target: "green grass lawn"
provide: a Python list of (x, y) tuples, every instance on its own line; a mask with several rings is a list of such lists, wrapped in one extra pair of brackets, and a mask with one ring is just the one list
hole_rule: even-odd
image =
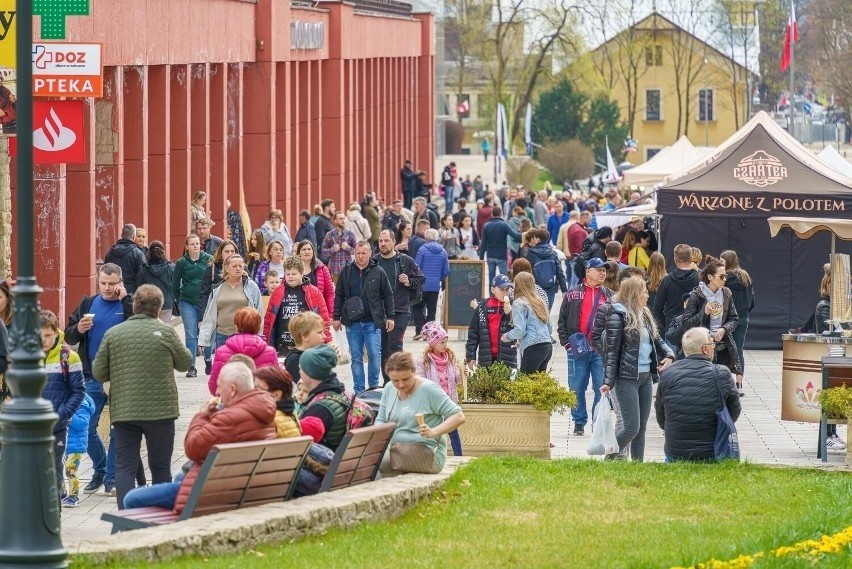
[[(705, 465), (677, 464), (670, 465), (578, 460), (542, 461), (518, 458), (484, 458), (455, 473), (443, 490), (399, 519), (392, 522), (362, 525), (349, 531), (338, 530), (292, 543), (262, 547), (231, 556), (205, 559), (191, 558), (160, 564), (141, 564), (134, 567), (216, 568), (343, 567), (637, 567), (687, 566), (712, 559), (726, 560), (841, 531), (852, 524), (852, 477), (850, 473), (761, 467), (745, 464)], [(819, 567), (852, 567), (852, 549), (848, 545), (842, 552), (825, 558)], [(811, 567), (808, 561), (786, 559), (758, 561), (754, 567)]]

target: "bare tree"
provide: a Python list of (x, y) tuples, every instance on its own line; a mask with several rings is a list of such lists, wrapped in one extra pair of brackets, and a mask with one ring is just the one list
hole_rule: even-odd
[(828, 87), (834, 92), (836, 102), (848, 109), (852, 102), (852, 74), (848, 71), (852, 65), (852, 5), (846, 0), (812, 0), (806, 7), (807, 25), (803, 27), (801, 46), (796, 48), (797, 68), (807, 69), (811, 78)]
[(590, 18), (594, 39), (600, 43), (594, 57), (593, 65), (606, 90), (612, 90), (618, 87), (623, 88), (627, 98), (626, 120), (629, 134), (633, 136), (633, 128), (639, 108), (639, 80), (647, 73), (646, 57), (647, 49), (652, 46), (653, 34), (649, 34), (647, 30), (639, 30), (636, 26), (642, 16), (646, 15), (644, 3), (640, 0), (585, 0), (582, 6), (583, 11)]
[(483, 39), (488, 34), (490, 23), (492, 2), (488, 0), (445, 0), (446, 15), (445, 26), (445, 48), (450, 60), (454, 62), (456, 66), (452, 75), (453, 81), (453, 86), (459, 101), (469, 83), (468, 75), (471, 71), (470, 67), (472, 60), (481, 60), (483, 55), (482, 45)]
[[(748, 69), (750, 52), (754, 55), (752, 44), (756, 28), (754, 6), (753, 2), (718, 3), (715, 18), (718, 23), (715, 31), (720, 39), (721, 50), (727, 57), (719, 60), (725, 67), (729, 73), (730, 79), (729, 89), (730, 103), (734, 115), (736, 130), (740, 127), (743, 121), (748, 119), (748, 110), (751, 97), (750, 89), (751, 81), (750, 73)], [(744, 108), (740, 109), (740, 96), (743, 96), (742, 102)]]
[(706, 51), (706, 44), (697, 38), (703, 28), (702, 20), (706, 18), (702, 0), (668, 0), (668, 6), (674, 20), (673, 24), (663, 21), (659, 22), (657, 26), (662, 32), (670, 35), (669, 42), (664, 43), (664, 52), (671, 64), (675, 79), (675, 90), (678, 114), (677, 121), (677, 139), (682, 135), (688, 135), (691, 122), (692, 107), (691, 103), (695, 86), (703, 68)]

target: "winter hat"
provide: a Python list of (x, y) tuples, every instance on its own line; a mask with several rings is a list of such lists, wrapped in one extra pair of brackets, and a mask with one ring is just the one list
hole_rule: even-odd
[(325, 427), (321, 420), (317, 417), (309, 416), (300, 420), (300, 425), (302, 436), (311, 436), (315, 443), (319, 443), (323, 438), (325, 434)]
[(448, 338), (448, 334), (444, 328), (435, 321), (431, 321), (424, 324), (421, 332), (425, 340), (426, 340), (430, 347), (434, 346), (443, 340)]
[(299, 362), (300, 368), (311, 378), (318, 380), (326, 380), (338, 363), (338, 357), (334, 349), (327, 345), (321, 343), (321, 345), (308, 349), (301, 356)]

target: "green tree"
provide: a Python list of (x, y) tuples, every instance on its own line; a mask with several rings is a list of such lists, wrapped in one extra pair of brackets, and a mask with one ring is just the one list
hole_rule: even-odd
[(532, 128), (532, 137), (534, 141), (544, 143), (552, 141), (560, 141), (577, 138), (583, 125), (583, 118), (584, 108), (587, 102), (587, 97), (582, 93), (576, 90), (571, 81), (564, 77), (553, 87), (542, 94), (534, 108)]
[(545, 146), (551, 144), (568, 140), (581, 140), (593, 150), (597, 162), (606, 163), (606, 138), (610, 140), (611, 148), (617, 151), (628, 133), (627, 126), (621, 120), (618, 104), (605, 94), (600, 94), (591, 98), (583, 92), (577, 90), (569, 79), (563, 78), (550, 89), (542, 94), (535, 108), (533, 118), (533, 140)]
[(616, 154), (620, 154), (621, 146), (628, 133), (627, 125), (621, 121), (618, 103), (610, 99), (607, 95), (602, 94), (591, 99), (583, 126), (583, 132), (587, 133), (584, 139), (592, 148), (595, 156), (595, 160), (599, 163), (606, 163), (606, 141), (608, 137), (611, 148)]

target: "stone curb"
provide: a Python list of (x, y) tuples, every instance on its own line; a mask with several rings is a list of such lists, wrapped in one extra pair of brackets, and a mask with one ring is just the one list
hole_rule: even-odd
[(245, 550), (262, 543), (284, 542), (304, 537), (319, 535), (330, 529), (351, 527), (360, 523), (390, 520), (403, 514), (444, 484), (457, 468), (471, 459), (466, 457), (448, 457), (446, 468), (437, 475), (410, 474), (389, 478), (350, 488), (303, 498), (279, 504), (271, 504), (224, 513), (204, 516), (163, 526), (130, 531), (82, 541), (69, 548), (71, 555), (83, 556), (92, 563), (158, 561), (182, 556), (227, 554)]

